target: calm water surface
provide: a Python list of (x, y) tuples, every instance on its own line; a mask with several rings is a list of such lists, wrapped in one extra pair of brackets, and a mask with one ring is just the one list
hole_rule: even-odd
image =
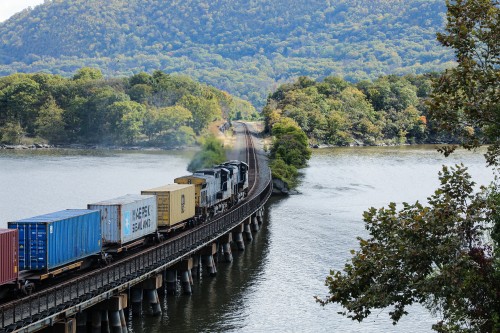
[[(363, 211), (371, 206), (380, 207), (392, 201), (399, 203), (426, 199), (438, 185), (437, 173), (443, 164), (451, 165), (462, 162), (468, 166), (476, 182), (485, 183), (492, 179), (491, 171), (485, 167), (484, 159), (479, 153), (461, 152), (447, 159), (437, 154), (432, 146), (389, 148), (344, 148), (316, 150), (304, 174), (299, 194), (285, 199), (273, 199), (268, 205), (263, 228), (243, 253), (234, 253), (235, 259), (231, 264), (219, 263), (217, 278), (204, 277), (195, 283), (193, 296), (162, 297), (164, 312), (162, 316), (154, 318), (148, 316), (133, 320), (132, 331), (138, 333), (167, 332), (399, 332), (431, 332), (431, 325), (438, 320), (419, 306), (412, 307), (409, 314), (396, 326), (392, 325), (386, 311), (377, 311), (362, 323), (356, 323), (337, 314), (341, 309), (336, 306), (319, 307), (312, 296), (327, 295), (324, 279), (330, 269), (341, 269), (350, 256), (349, 250), (357, 246), (356, 237), (366, 235), (361, 217)], [(186, 173), (185, 168), (193, 153), (95, 152), (69, 151), (55, 152), (14, 152), (0, 151), (0, 227), (5, 226), (7, 221), (68, 208), (85, 208), (86, 204), (169, 183), (176, 177)]]

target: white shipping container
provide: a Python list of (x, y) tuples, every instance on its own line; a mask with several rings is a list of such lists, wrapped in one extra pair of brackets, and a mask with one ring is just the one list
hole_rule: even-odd
[(124, 196), (88, 205), (88, 209), (99, 210), (101, 215), (101, 222), (103, 245), (122, 245), (136, 240), (153, 233), (157, 230), (157, 208), (156, 197), (153, 195), (146, 195), (130, 194)]

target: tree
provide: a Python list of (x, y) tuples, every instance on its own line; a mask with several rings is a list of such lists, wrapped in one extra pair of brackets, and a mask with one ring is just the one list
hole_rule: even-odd
[(134, 143), (134, 142), (140, 134), (144, 115), (146, 111), (143, 105), (133, 101), (117, 101), (108, 107), (108, 113), (113, 116), (109, 117), (116, 120), (112, 123), (110, 127), (112, 130), (110, 134), (114, 135), (116, 141), (123, 143), (130, 144)]
[(64, 112), (56, 103), (54, 99), (50, 99), (46, 104), (44, 104), (40, 110), (38, 118), (35, 122), (36, 128), (36, 134), (52, 143), (61, 143), (66, 141), (67, 137), (65, 130)]
[(282, 159), (287, 165), (291, 165), (297, 168), (302, 168), (306, 166), (311, 154), (311, 152), (308, 146), (308, 140), (306, 135), (296, 123), (296, 122), (289, 118), (284, 117), (272, 128), (272, 133), (274, 137), (273, 145), (271, 149), (271, 159)]
[[(478, 193), (474, 193), (474, 184), (463, 165), (452, 168), (444, 167), (440, 175), (441, 185), (428, 200), (428, 205), (404, 203), (399, 212), (393, 202), (387, 208), (371, 209), (364, 213), (364, 220), (371, 237), (367, 239), (359, 238), (359, 250), (352, 251), (353, 257), (342, 271), (332, 271), (326, 282), (331, 295), (318, 300), (321, 304), (338, 303), (346, 309), (343, 314), (360, 322), (376, 308), (394, 307), (389, 314), (395, 324), (407, 313), (406, 307), (414, 303), (421, 303), (434, 312), (440, 312), (443, 319), (432, 327), (439, 332), (500, 332), (500, 219), (499, 208), (500, 200), (498, 178), (487, 187), (482, 187)], [(489, 150), (489, 163), (498, 166), (498, 134), (499, 55), (498, 26), (499, 18), (499, 1), (479, 0), (447, 1), (448, 13), (447, 35), (439, 35), (439, 39), (444, 45), (453, 47), (456, 51), (458, 64), (457, 68), (447, 71), (436, 84), (430, 105), (434, 108), (433, 119), (443, 128), (460, 136), (465, 147), (474, 148), (489, 140), (495, 143)], [(446, 155), (453, 150), (444, 148)]]
[(191, 126), (198, 135), (205, 129), (206, 129), (209, 123), (215, 120), (221, 116), (221, 111), (220, 107), (215, 99), (206, 99), (199, 97), (191, 95), (184, 95), (179, 101), (177, 105), (181, 106), (189, 110), (192, 114), (193, 118)]
[(24, 134), (24, 132), (22, 126), (18, 123), (20, 122), (12, 121), (8, 121), (1, 127), (0, 128), (0, 134), (1, 134), (0, 138), (2, 142), (12, 144), (17, 144), (21, 143), (21, 140)]
[(73, 80), (88, 81), (95, 80), (99, 80), (103, 79), (103, 75), (100, 69), (87, 67), (83, 67), (77, 71), (73, 77)]
[(431, 118), (443, 129), (460, 138), (463, 145), (468, 148), (474, 148), (485, 143), (491, 143), (488, 157), (491, 164), (497, 163), (500, 155), (500, 38), (500, 2), (496, 0), (459, 0), (457, 1), (447, 1), (448, 10), (446, 32), (438, 34), (438, 39), (443, 45), (454, 49), (458, 63), (457, 67), (446, 71), (434, 85), (434, 91), (431, 101)]
[(389, 314), (394, 323), (407, 313), (406, 307), (417, 302), (424, 304), (432, 311), (441, 310), (444, 319), (432, 328), (442, 332), (492, 332), (500, 327), (500, 323), (495, 315), (500, 313), (500, 285), (495, 279), (495, 265), (492, 255), (491, 246), (486, 237), (496, 207), (488, 199), (488, 189), (484, 188), (477, 194), (473, 193), (474, 184), (463, 166), (452, 168), (444, 167), (440, 175), (441, 186), (429, 199), (429, 205), (403, 203), (403, 208), (397, 211), (395, 202), (385, 208), (378, 209), (372, 208), (364, 213), (364, 220), (371, 237), (367, 239), (359, 238), (360, 249), (354, 253), (350, 263), (346, 264), (342, 272), (332, 271), (326, 282), (331, 296), (319, 301), (323, 304), (334, 302), (341, 304), (346, 310), (343, 314), (355, 320), (361, 321), (369, 315), (373, 309), (394, 307)]
[(220, 164), (226, 160), (226, 153), (223, 146), (222, 142), (212, 135), (209, 135), (204, 138), (204, 141), (201, 151), (197, 152), (189, 164), (187, 169), (191, 172), (204, 168), (209, 167)]
[(3, 89), (0, 90), (0, 121), (12, 123), (17, 123), (30, 135), (34, 134), (34, 120), (36, 119), (40, 104), (40, 86), (37, 82), (33, 80), (27, 75), (16, 75), (12, 78), (12, 82)]

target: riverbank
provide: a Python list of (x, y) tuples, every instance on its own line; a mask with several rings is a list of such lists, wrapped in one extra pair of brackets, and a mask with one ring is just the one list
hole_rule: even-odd
[(0, 144), (0, 149), (14, 150), (18, 150), (37, 149), (50, 149), (55, 148), (55, 146), (46, 144), (42, 144), (22, 145), (10, 145)]
[(35, 144), (27, 145), (10, 145), (0, 144), (0, 150), (36, 150), (59, 149), (67, 149), (90, 150), (111, 150), (134, 151), (168, 151), (191, 150), (195, 150), (199, 148), (196, 146), (174, 147), (154, 147), (132, 146), (97, 145), (74, 144), (64, 145)]
[[(169, 146), (150, 146), (144, 145), (124, 146), (116, 145), (94, 144), (83, 144), (79, 143), (69, 144), (58, 144), (36, 143), (31, 143), (29, 144), (0, 144), (0, 150), (12, 150), (57, 149), (71, 149), (94, 150), (112, 150), (135, 151), (167, 151), (190, 150), (194, 150), (198, 149), (198, 146), (179, 146), (175, 147)], [(212, 123), (209, 127), (208, 132), (213, 134), (221, 140), (224, 144), (224, 146), (230, 148), (234, 146), (236, 139), (231, 128), (223, 127), (227, 123), (224, 121), (219, 121)]]

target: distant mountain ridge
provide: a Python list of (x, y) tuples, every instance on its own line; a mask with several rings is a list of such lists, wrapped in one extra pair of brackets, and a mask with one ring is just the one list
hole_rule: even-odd
[(270, 90), (279, 83), (301, 75), (320, 77), (334, 74), (353, 81), (392, 73), (419, 73), (446, 68), (453, 58), (452, 54), (438, 45), (435, 39), (435, 32), (443, 28), (446, 10), (444, 0), (370, 0), (312, 0), (308, 1), (286, 0), (176, 0), (168, 1), (146, 0), (114, 0), (104, 1), (82, 0), (47, 0), (44, 4), (17, 14), (0, 25), (0, 74), (9, 74), (18, 71), (26, 72), (43, 71), (68, 75), (83, 66), (99, 67), (107, 75), (122, 75), (159, 69), (169, 72), (186, 74), (262, 105)]

